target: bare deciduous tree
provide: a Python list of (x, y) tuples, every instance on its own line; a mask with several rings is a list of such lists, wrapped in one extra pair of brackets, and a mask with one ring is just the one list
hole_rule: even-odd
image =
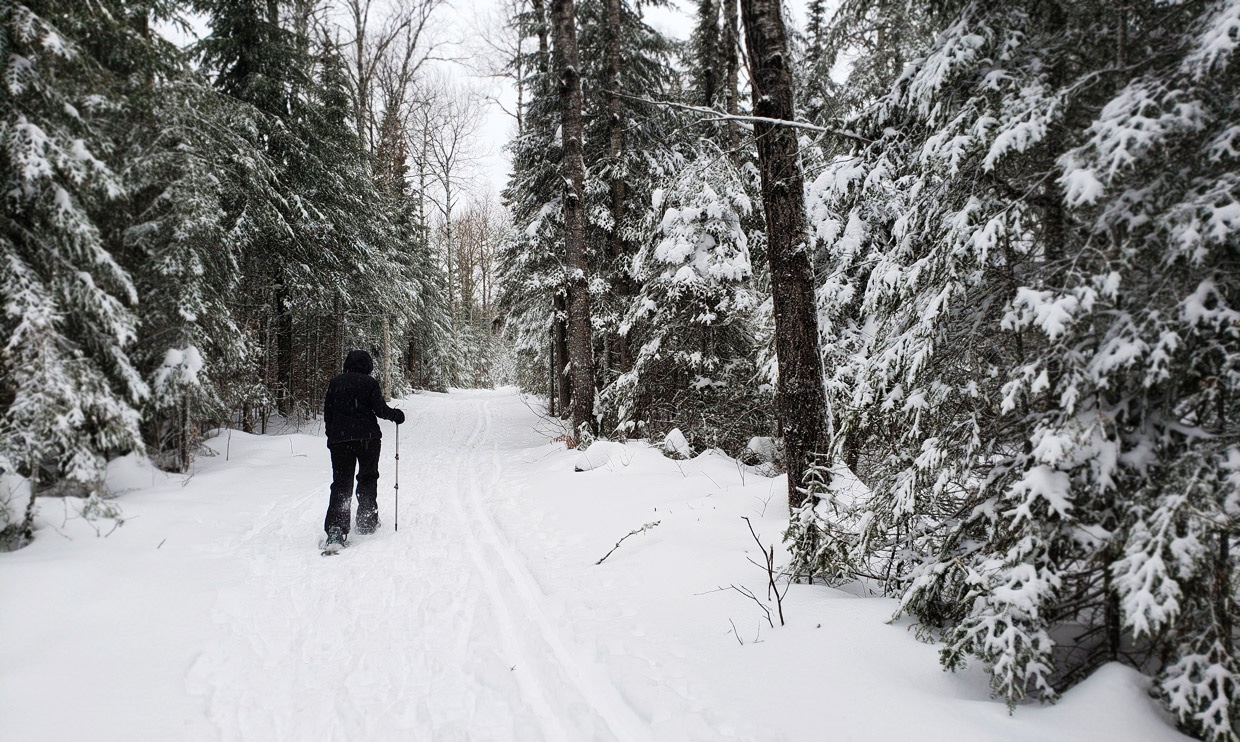
[(527, 70), (525, 64), (525, 45), (529, 30), (522, 25), (522, 18), (530, 8), (530, 0), (501, 0), (474, 18), (475, 32), (467, 46), (473, 61), (468, 66), (481, 77), (507, 81), (515, 89), (517, 98), (515, 108), (509, 110), (499, 95), (489, 94), (485, 98), (516, 120), (518, 137), (523, 133)]
[[(444, 84), (440, 95), (435, 96), (430, 117), (434, 124), (429, 141), (429, 163), (436, 188), (431, 199), (439, 214), (445, 246), (453, 245), (453, 215), (476, 178), (480, 157), (477, 145), (482, 113), (478, 98), (473, 91)], [(448, 298), (454, 314), (465, 298), (454, 293), (454, 285), (461, 285), (460, 277), (455, 274), (454, 257), (450, 248), (444, 252), (448, 277)]]
[(500, 243), (508, 224), (506, 214), (492, 194), (485, 194), (470, 201), (460, 214), (454, 217), (453, 242), (451, 248), (454, 253), (456, 289), (457, 295), (461, 297), (463, 317), (466, 321), (478, 324), (491, 322), (494, 300), (495, 263)]
[[(407, 86), (440, 46), (430, 39), (431, 21), (435, 12), (447, 4), (447, 0), (390, 0), (386, 3), (377, 3), (373, 0), (344, 0), (344, 8), (354, 36), (342, 45), (351, 48), (350, 76), (354, 95), (354, 124), (360, 137), (373, 152), (377, 147), (383, 112), (377, 106), (376, 90), (381, 69), (395, 67), (403, 71), (399, 74)], [(377, 5), (388, 9), (381, 19), (372, 16)]]

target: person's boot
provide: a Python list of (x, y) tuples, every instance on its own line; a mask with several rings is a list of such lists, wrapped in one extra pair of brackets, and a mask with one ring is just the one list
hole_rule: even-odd
[(324, 553), (336, 553), (345, 547), (346, 543), (346, 537), (342, 530), (338, 527), (331, 527), (327, 532), (327, 538), (324, 550)]
[(377, 513), (359, 513), (357, 519), (356, 529), (359, 535), (368, 535), (372, 534), (376, 531), (380, 524), (379, 518)]

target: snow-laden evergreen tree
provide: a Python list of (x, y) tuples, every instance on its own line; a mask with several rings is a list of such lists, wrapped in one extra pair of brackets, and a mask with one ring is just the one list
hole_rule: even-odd
[[(522, 35), (538, 37), (538, 46), (528, 52), (521, 68), (528, 75), (525, 90), (529, 91), (520, 132), (507, 144), (513, 160), (513, 173), (502, 196), (515, 226), (499, 255), (500, 303), (506, 313), (506, 329), (517, 350), (519, 383), (526, 389), (540, 392), (550, 389), (552, 398), (567, 381), (560, 375), (567, 358), (553, 350), (556, 339), (562, 339), (564, 270), (561, 248), (563, 232), (560, 202), (558, 111), (549, 53), (549, 23), (543, 2), (535, 2), (529, 11), (512, 20)], [(566, 395), (552, 401), (558, 405)], [(558, 321), (562, 332), (555, 332)]]
[[(302, 217), (314, 217), (304, 209), (297, 176), (306, 174), (298, 166), (309, 145), (300, 138), (299, 115), (309, 83), (310, 65), (300, 52), (295, 39), (268, 12), (278, 13), (280, 4), (248, 0), (237, 2), (196, 0), (194, 9), (206, 16), (212, 32), (196, 46), (204, 70), (219, 91), (248, 107), (253, 144), (265, 174), (262, 191), (242, 189), (227, 194), (225, 219), (234, 225), (231, 230), (239, 244), (241, 279), (232, 311), (248, 330), (255, 348), (252, 383), (242, 403), (246, 411), (278, 405), (283, 412), (292, 412), (293, 309), (299, 284), (310, 280), (315, 259)], [(318, 311), (327, 297), (318, 296), (314, 305)], [(248, 413), (243, 424), (249, 427)]]
[(245, 338), (228, 304), (240, 280), (236, 244), (227, 233), (223, 205), (230, 154), (252, 155), (247, 139), (229, 133), (228, 103), (198, 79), (185, 75), (159, 81), (143, 92), (151, 106), (142, 118), (133, 110), (130, 115), (144, 125), (132, 127), (123, 173), (132, 195), (117, 234), (124, 259), (134, 275), (142, 300), (137, 310), (140, 322), (133, 356), (152, 388), (146, 438), (163, 466), (181, 471), (188, 465), (199, 420), (227, 418), (230, 383), (243, 371), (247, 353)]
[(404, 318), (404, 344), (402, 365), (407, 382), (412, 388), (447, 392), (447, 375), (443, 367), (451, 352), (449, 318), (444, 287), (446, 280), (436, 256), (419, 223), (415, 201), (404, 187), (392, 194), (397, 208), (393, 221), (394, 233), (391, 237), (403, 267), (402, 274), (409, 283), (406, 289), (411, 303), (397, 310)]
[(952, 14), (931, 47), (907, 65), (890, 92), (853, 122), (870, 141), (839, 161), (815, 184), (815, 221), (824, 246), (819, 295), (837, 456), (852, 454), (874, 493), (841, 521), (857, 516), (857, 549), (849, 558), (868, 573), (883, 575), (905, 611), (944, 641), (943, 662), (953, 669), (976, 657), (991, 673), (995, 693), (1014, 705), (1029, 693), (1048, 700), (1104, 661), (1127, 661), (1158, 675), (1158, 690), (1184, 728), (1210, 740), (1236, 740), (1240, 721), (1234, 609), (1240, 578), (1234, 553), (1240, 522), (1237, 385), (1240, 380), (1240, 273), (1237, 60), (1240, 2), (1063, 4), (1028, 0), (1009, 3), (924, 3), (921, 10)]
[(677, 74), (672, 67), (672, 42), (645, 23), (636, 7), (624, 0), (589, 0), (578, 5), (586, 127), (584, 156), (589, 174), (586, 196), (586, 242), (590, 246), (593, 282), (591, 302), (596, 338), (596, 363), (599, 386), (604, 386), (632, 366), (633, 354), (620, 328), (638, 285), (629, 270), (634, 256), (648, 237), (650, 196), (674, 164), (676, 151), (688, 143), (673, 130), (681, 122), (657, 105), (643, 101), (669, 98)]
[[(136, 331), (132, 305), (138, 299), (132, 279), (105, 246), (94, 213), (111, 207), (124, 193), (123, 183), (106, 161), (114, 144), (108, 132), (122, 102), (114, 98), (100, 62), (73, 40), (115, 20), (97, 6), (53, 1), (5, 4), (0, 13), (0, 165), (2, 209), (0, 215), (0, 455), (16, 466), (19, 473), (36, 481), (50, 477), (94, 484), (102, 475), (104, 452), (142, 449), (137, 407), (150, 391), (126, 352)], [(14, 516), (0, 514), (0, 528)]]
[[(885, 93), (908, 61), (918, 55), (933, 39), (934, 34), (958, 8), (958, 3), (927, 3), (920, 0), (841, 0), (832, 7), (823, 0), (812, 0), (807, 7), (808, 15), (804, 43), (803, 74), (797, 79), (798, 93), (805, 101), (802, 106), (809, 121), (824, 125), (853, 114)], [(832, 71), (847, 72), (847, 81), (843, 85), (832, 80)], [(823, 143), (830, 146), (835, 143), (829, 140)]]
[(162, 467), (184, 471), (192, 457), (198, 432), (204, 422), (225, 419), (238, 388), (244, 388), (249, 345), (228, 303), (239, 283), (238, 240), (229, 231), (223, 203), (229, 193), (247, 189), (263, 192), (261, 173), (267, 169), (248, 135), (248, 110), (215, 90), (188, 65), (188, 55), (149, 29), (153, 20), (179, 21), (176, 2), (125, 3), (110, 10), (119, 22), (114, 35), (101, 39), (92, 34), (91, 44), (107, 50), (107, 64), (125, 104), (113, 154), (128, 197), (101, 216), (104, 231), (119, 261), (133, 276), (139, 297), (137, 338), (130, 355), (153, 391), (143, 409), (144, 434), (151, 454)]
[(404, 196), (380, 190), (367, 153), (350, 125), (351, 101), (340, 53), (329, 44), (318, 47), (299, 29), (286, 27), (278, 15), (279, 3), (201, 1), (198, 8), (209, 15), (213, 31), (198, 48), (219, 90), (252, 108), (253, 127), (276, 199), (245, 191), (233, 193), (226, 206), (245, 242), (241, 254), (242, 300), (236, 310), (260, 347), (250, 405), (276, 404), (284, 413), (312, 414), (318, 409), (326, 382), (338, 370), (341, 356), (348, 347), (368, 347), (376, 357), (376, 371), (389, 393), (405, 386), (402, 373), (408, 327), (412, 326), (419, 282), (435, 280), (419, 271), (395, 226), (407, 209)]
[(746, 192), (743, 174), (719, 151), (714, 158), (700, 157), (669, 178), (668, 189), (654, 192), (649, 214), (651, 235), (633, 260), (632, 272), (641, 287), (622, 327), (637, 348), (634, 367), (608, 388), (602, 402), (616, 409), (617, 428), (625, 434), (663, 433), (679, 427), (696, 447), (720, 446), (735, 452), (745, 445), (771, 401), (752, 389), (758, 385), (753, 320), (761, 297), (751, 288), (752, 274), (746, 220), (755, 207)]

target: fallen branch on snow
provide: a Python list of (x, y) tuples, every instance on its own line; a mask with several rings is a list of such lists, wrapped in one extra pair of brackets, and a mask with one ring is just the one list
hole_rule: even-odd
[(596, 562), (596, 566), (600, 564), (620, 547), (623, 541), (631, 536), (642, 533), (659, 525), (662, 521), (655, 521), (650, 523), (645, 524), (640, 528), (631, 531), (620, 539), (611, 550)]

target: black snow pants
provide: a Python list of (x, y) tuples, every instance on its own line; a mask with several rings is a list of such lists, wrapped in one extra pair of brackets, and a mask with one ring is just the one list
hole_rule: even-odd
[(381, 439), (340, 442), (329, 447), (333, 473), (329, 505), (325, 520), (325, 532), (336, 526), (345, 534), (350, 533), (350, 517), (354, 475), (356, 471), (358, 507), (357, 520), (359, 527), (374, 527), (378, 522), (377, 493), (379, 473), (378, 468), (381, 446)]

